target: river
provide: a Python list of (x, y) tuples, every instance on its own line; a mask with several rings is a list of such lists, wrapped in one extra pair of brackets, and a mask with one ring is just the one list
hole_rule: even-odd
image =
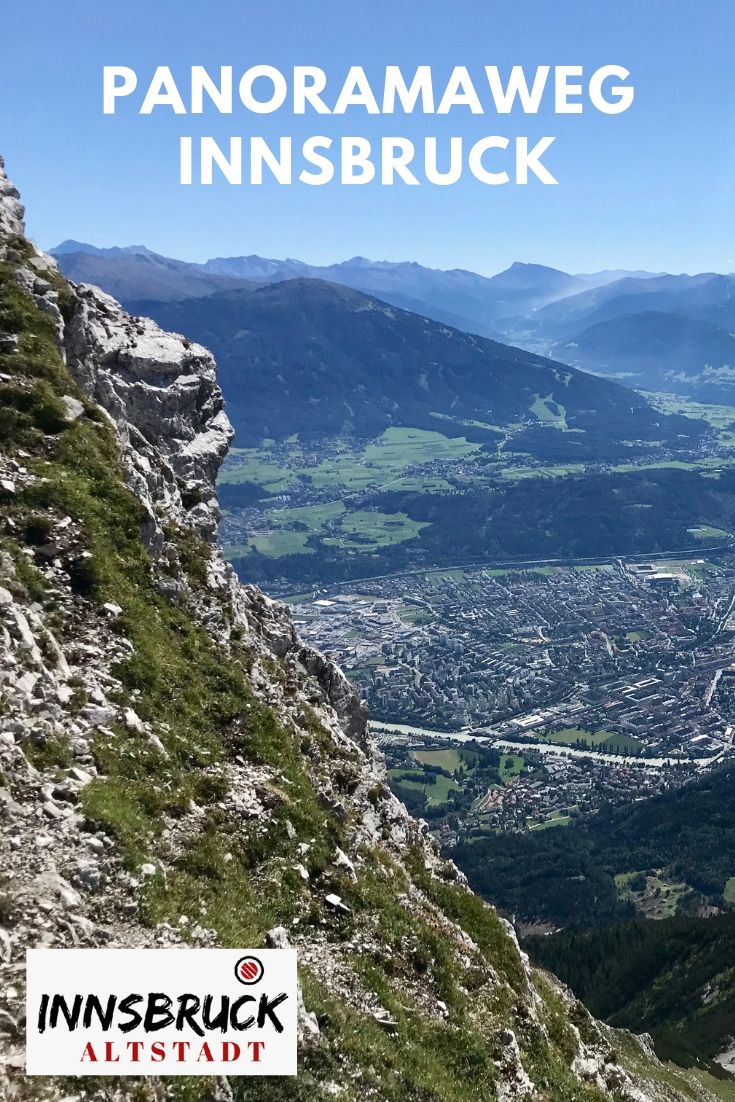
[(558, 755), (585, 758), (617, 764), (628, 764), (633, 766), (659, 768), (672, 765), (678, 765), (685, 761), (700, 767), (713, 764), (724, 751), (714, 756), (686, 759), (674, 757), (645, 758), (606, 753), (591, 749), (580, 749), (572, 746), (549, 743), (529, 743), (500, 738), (488, 733), (483, 733), (484, 729), (479, 728), (471, 732), (449, 732), (426, 729), (404, 724), (396, 724), (379, 721), (371, 721), (370, 728), (375, 733), (382, 731), (464, 743), (472, 741), (486, 742), (504, 750), (519, 752), (532, 750), (545, 755)]

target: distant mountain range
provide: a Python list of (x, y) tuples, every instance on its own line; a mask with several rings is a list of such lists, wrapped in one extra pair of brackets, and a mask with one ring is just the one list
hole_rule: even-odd
[[(544, 265), (516, 263), (492, 278), (459, 269), (444, 271), (409, 262), (374, 261), (359, 257), (328, 266), (314, 266), (297, 259), (276, 260), (253, 255), (214, 258), (201, 265), (170, 259), (141, 246), (102, 248), (68, 240), (53, 250), (64, 273), (75, 281), (96, 283), (130, 306), (143, 301), (154, 315), (157, 305), (203, 298), (226, 291), (256, 291), (259, 287), (297, 280), (319, 280), (351, 288), (399, 308), (462, 331), (513, 344), (586, 370), (613, 377), (644, 390), (661, 390), (725, 404), (735, 404), (735, 371), (730, 330), (735, 329), (735, 277), (715, 273), (673, 274), (615, 270), (576, 276)], [(196, 308), (197, 328), (201, 328), (202, 308)], [(217, 323), (208, 327), (218, 344)]]
[(459, 269), (446, 271), (426, 268), (411, 262), (398, 263), (371, 261), (359, 256), (332, 266), (311, 266), (298, 261), (275, 261), (254, 257), (235, 257), (209, 260), (204, 267), (215, 274), (272, 281), (303, 277), (321, 279), (345, 285), (376, 296), (390, 303), (482, 335), (498, 336), (497, 320), (505, 317), (528, 314), (554, 300), (574, 293), (587, 286), (585, 282), (569, 274), (539, 265), (515, 263), (507, 270), (489, 278)]
[(207, 271), (201, 266), (164, 257), (141, 246), (102, 249), (72, 241), (65, 241), (53, 251), (63, 273), (77, 283), (88, 283), (98, 286), (124, 303), (132, 297), (144, 297), (159, 301), (176, 301), (187, 298), (203, 296), (242, 284), (240, 279)]
[(711, 273), (695, 275), (666, 275), (641, 279), (628, 277), (591, 289), (587, 289), (564, 299), (550, 304), (540, 310), (535, 320), (540, 330), (546, 334), (578, 332), (581, 327), (629, 314), (653, 310), (675, 312), (698, 306), (714, 304), (732, 297), (735, 285), (730, 277)]
[[(200, 265), (164, 257), (143, 246), (101, 248), (68, 239), (52, 250), (64, 272), (76, 281), (112, 285), (123, 302), (142, 297), (163, 301), (207, 294), (239, 281), (260, 284), (310, 277), (340, 284), (371, 294), (391, 304), (473, 333), (498, 338), (504, 333), (503, 319), (529, 317), (541, 308), (557, 300), (597, 286), (628, 273), (598, 273), (580, 277), (543, 265), (517, 263), (491, 278), (460, 269), (444, 270), (428, 268), (413, 262), (372, 261), (360, 256), (328, 266), (311, 265), (297, 259), (268, 259), (256, 255), (213, 258)], [(634, 273), (639, 278), (645, 278), (645, 273)]]

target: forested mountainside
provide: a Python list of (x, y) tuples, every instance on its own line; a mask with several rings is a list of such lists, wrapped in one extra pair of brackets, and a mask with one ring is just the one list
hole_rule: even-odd
[(732, 947), (735, 934), (735, 914), (732, 910), (708, 917), (682, 915), (658, 921), (642, 919), (593, 931), (570, 930), (551, 937), (538, 937), (528, 941), (533, 957), (562, 977), (596, 1014), (616, 1025), (652, 1034), (658, 1054), (686, 1065), (696, 1064), (717, 1070), (716, 1056), (731, 1073), (735, 1062), (732, 1039), (735, 1034), (735, 970)]
[(634, 804), (605, 808), (587, 821), (573, 823), (564, 830), (535, 831), (467, 842), (452, 854), (474, 888), (492, 900), (529, 935), (525, 943), (533, 959), (559, 974), (592, 1011), (613, 1024), (651, 1033), (659, 1055), (684, 1064), (714, 1067), (713, 1060), (731, 1048), (735, 1030), (735, 912), (731, 909), (735, 834), (735, 769), (726, 764), (687, 784)]
[[(713, 1099), (717, 1083), (661, 1065), (634, 1036), (603, 1027), (553, 978), (530, 967), (509, 925), (468, 889), (454, 864), (438, 858), (425, 830), (389, 792), (381, 759), (368, 739), (363, 708), (337, 667), (298, 640), (285, 609), (237, 582), (214, 543), (217, 515), (214, 481), (231, 434), (208, 351), (125, 311), (94, 287), (70, 285), (26, 239), (18, 193), (0, 172), (0, 694), (2, 725), (0, 956), (0, 1095), (12, 1100), (293, 1099), (580, 1102)], [(26, 1078), (22, 1073), (24, 958), (26, 946), (287, 945), (298, 948), (302, 989), (300, 1073), (296, 1080), (67, 1080)]]
[(266, 436), (282, 440), (295, 433), (305, 438), (343, 433), (369, 437), (394, 424), (437, 429), (437, 415), (450, 418), (475, 438), (498, 442), (498, 429), (547, 417), (561, 419), (573, 433), (577, 453), (584, 454), (587, 442), (633, 440), (675, 440), (680, 433), (696, 435), (696, 422), (659, 413), (641, 396), (616, 383), (565, 366), (523, 350), (463, 332), (343, 286), (312, 279), (296, 279), (252, 289), (235, 289), (181, 302), (132, 301), (130, 308), (211, 347), (218, 361), (221, 383), (240, 444), (257, 443)]
[(681, 908), (686, 914), (702, 906), (724, 907), (727, 885), (734, 872), (732, 855), (735, 844), (735, 769), (729, 764), (706, 773), (693, 783), (671, 789), (658, 796), (630, 805), (607, 807), (588, 820), (572, 824), (563, 831), (546, 831), (472, 840), (457, 850), (456, 859), (475, 889), (492, 898), (506, 912), (525, 924), (546, 923), (554, 927), (597, 928), (634, 917), (633, 904), (619, 890), (619, 877), (655, 871), (667, 881), (681, 885)]

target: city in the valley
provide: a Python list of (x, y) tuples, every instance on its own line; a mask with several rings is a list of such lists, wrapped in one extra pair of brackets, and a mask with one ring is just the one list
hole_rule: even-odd
[(730, 754), (735, 722), (735, 666), (731, 646), (735, 601), (735, 562), (727, 551), (717, 556), (571, 566), (432, 571), (322, 588), (292, 599), (294, 619), (302, 636), (336, 657), (369, 702), (373, 729), (386, 752), (392, 788), (451, 845), (461, 834), (548, 829), (596, 812), (603, 803), (629, 801), (679, 784)]

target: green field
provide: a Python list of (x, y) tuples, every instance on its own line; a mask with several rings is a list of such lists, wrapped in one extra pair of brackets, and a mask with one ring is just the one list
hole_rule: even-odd
[(568, 826), (571, 820), (570, 816), (559, 812), (554, 812), (548, 819), (530, 826), (531, 831), (545, 830), (551, 828)]
[(704, 524), (691, 528), (686, 529), (694, 538), (703, 540), (707, 539), (727, 537), (731, 534), (723, 529)]
[(264, 514), (268, 522), (279, 527), (286, 528), (290, 525), (305, 525), (310, 532), (316, 532), (347, 510), (342, 501), (336, 500), (322, 504), (307, 506), (286, 508), (271, 510)]
[(437, 805), (446, 803), (450, 792), (455, 791), (460, 788), (456, 781), (440, 774), (436, 775), (436, 784), (422, 784), (418, 781), (402, 780), (401, 775), (405, 770), (392, 768), (389, 772), (389, 777), (405, 787), (424, 792), (427, 798), (427, 802), (432, 805)]
[(343, 548), (361, 551), (372, 550), (415, 538), (421, 529), (428, 526), (428, 522), (418, 522), (413, 520), (405, 513), (388, 514), (366, 510), (360, 510), (343, 515), (338, 527), (339, 534), (323, 539), (326, 544), (338, 545)]
[(695, 419), (707, 421), (717, 434), (719, 443), (729, 447), (735, 444), (735, 407), (705, 404), (668, 394), (652, 392), (645, 393), (646, 398), (660, 411), (669, 414), (675, 413)]
[(271, 448), (255, 449), (246, 449), (232, 448), (218, 479), (219, 484), (234, 484), (250, 482), (262, 487), (267, 493), (276, 494), (285, 492), (295, 483), (295, 475), (290, 468), (280, 465), (271, 460)]
[(225, 554), (231, 558), (243, 557), (254, 550), (273, 558), (293, 554), (314, 554), (314, 548), (306, 545), (310, 536), (319, 535), (325, 544), (338, 546), (348, 550), (368, 552), (414, 538), (427, 523), (414, 521), (406, 513), (389, 514), (367, 510), (360, 510), (349, 513), (343, 501), (334, 501), (324, 504), (271, 510), (263, 515), (263, 526), (269, 530), (250, 537), (246, 543), (225, 547)]
[(515, 754), (505, 754), (501, 760), (499, 772), (500, 776), (504, 783), (522, 773), (525, 765), (523, 757)]
[(447, 770), (452, 773), (457, 771), (464, 762), (459, 751), (455, 749), (436, 749), (438, 750), (416, 751), (412, 751), (412, 757), (417, 761), (423, 764), (438, 766)]
[(573, 745), (578, 742), (582, 742), (591, 748), (628, 754), (633, 754), (640, 750), (642, 743), (634, 737), (603, 730), (592, 732), (588, 730), (579, 728), (566, 728), (540, 736), (541, 741), (562, 745)]
[(536, 394), (533, 402), (529, 408), (531, 412), (541, 421), (553, 427), (566, 428), (566, 408), (555, 402), (551, 393), (545, 397)]
[(724, 888), (723, 895), (726, 902), (735, 903), (735, 877), (731, 877), (726, 883)]
[(225, 545), (223, 552), (227, 559), (238, 559), (250, 554), (254, 550), (269, 557), (278, 558), (286, 555), (297, 554), (314, 554), (314, 549), (305, 545), (310, 532), (285, 531), (276, 530), (269, 533), (251, 537), (246, 544)]
[(318, 462), (307, 445), (292, 439), (276, 448), (273, 441), (264, 441), (260, 448), (233, 448), (218, 481), (223, 484), (254, 483), (271, 495), (293, 490), (299, 478), (317, 489), (330, 488), (352, 493), (371, 487), (421, 490), (437, 492), (451, 490), (451, 485), (444, 477), (433, 473), (419, 476), (405, 475), (407, 469), (437, 462), (449, 465), (478, 453), (482, 445), (470, 442), (463, 436), (449, 437), (437, 431), (397, 427), (392, 427), (358, 453), (344, 441), (335, 441), (331, 446), (335, 454)]
[(515, 481), (522, 479), (537, 478), (552, 478), (563, 477), (570, 474), (579, 473), (584, 470), (584, 465), (580, 463), (573, 464), (561, 464), (549, 466), (518, 466), (503, 468), (500, 473), (503, 479)]

